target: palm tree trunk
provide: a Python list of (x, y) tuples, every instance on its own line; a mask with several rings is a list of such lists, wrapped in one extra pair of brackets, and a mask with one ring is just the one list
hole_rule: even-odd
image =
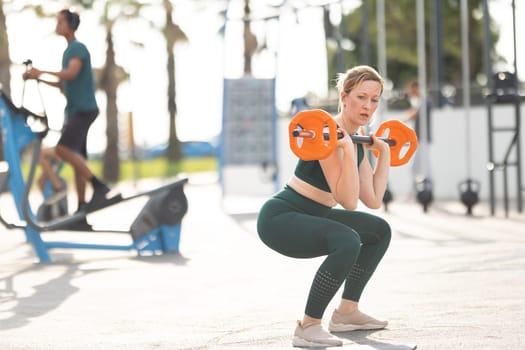
[(257, 48), (257, 40), (255, 36), (251, 31), (250, 22), (251, 22), (250, 17), (251, 12), (249, 0), (244, 0), (244, 25), (243, 29), (244, 45), (244, 74), (248, 76), (252, 76), (252, 58)]
[(118, 146), (119, 140), (118, 117), (118, 108), (116, 102), (118, 85), (115, 72), (116, 70), (114, 45), (113, 41), (112, 26), (107, 26), (106, 39), (107, 48), (106, 53), (106, 61), (102, 76), (102, 86), (105, 92), (107, 98), (106, 113), (107, 122), (106, 133), (107, 144), (103, 159), (103, 177), (106, 181), (115, 182), (119, 179), (120, 162)]
[(176, 117), (177, 113), (176, 96), (175, 65), (175, 60), (174, 47), (176, 40), (176, 26), (173, 21), (172, 15), (173, 7), (169, 0), (163, 0), (166, 16), (165, 36), (166, 38), (167, 62), (168, 82), (168, 101), (169, 123), (169, 133), (168, 146), (166, 154), (168, 161), (173, 162), (179, 161), (182, 157), (181, 147), (178, 139), (176, 125)]

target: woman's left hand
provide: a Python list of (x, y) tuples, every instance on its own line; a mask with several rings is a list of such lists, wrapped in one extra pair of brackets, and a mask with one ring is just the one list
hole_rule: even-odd
[(368, 150), (375, 150), (382, 154), (386, 152), (390, 152), (390, 146), (385, 142), (381, 140), (376, 136), (372, 133), (370, 133), (370, 137), (372, 138), (373, 142), (371, 145), (367, 144), (366, 143), (365, 148)]

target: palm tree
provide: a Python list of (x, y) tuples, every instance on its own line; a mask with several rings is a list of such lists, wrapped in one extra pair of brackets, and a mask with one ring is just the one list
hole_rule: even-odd
[[(107, 145), (103, 160), (103, 178), (108, 181), (118, 180), (120, 170), (119, 166), (120, 162), (119, 149), (118, 108), (116, 102), (118, 85), (127, 77), (116, 63), (113, 36), (113, 29), (116, 22), (121, 19), (135, 19), (139, 17), (142, 7), (156, 5), (134, 0), (113, 0), (105, 2), (103, 13), (101, 17), (101, 22), (106, 32), (106, 61), (98, 79), (100, 88), (105, 92), (107, 100), (106, 108), (107, 128), (106, 126)], [(166, 22), (161, 31), (166, 40), (168, 81), (168, 110), (170, 119), (168, 148), (166, 156), (171, 161), (180, 160), (181, 156), (180, 142), (178, 140), (175, 121), (177, 112), (176, 99), (174, 46), (176, 42), (188, 40), (186, 35), (173, 20), (173, 6), (170, 0), (161, 0), (166, 16)]]
[(177, 134), (176, 124), (177, 106), (176, 101), (175, 58), (174, 47), (177, 41), (187, 41), (187, 37), (178, 25), (173, 21), (173, 13), (174, 9), (171, 0), (163, 0), (163, 9), (164, 7), (166, 21), (162, 31), (166, 41), (167, 64), (168, 82), (168, 89), (167, 93), (168, 97), (169, 129), (168, 147), (166, 154), (167, 159), (171, 162), (178, 162), (182, 157), (182, 153), (180, 143)]
[(252, 59), (257, 49), (257, 41), (256, 37), (251, 30), (250, 23), (251, 22), (250, 17), (251, 11), (250, 4), (250, 0), (244, 0), (244, 20), (243, 18), (244, 26), (243, 30), (244, 54), (244, 74), (248, 76), (252, 74)]
[(98, 73), (98, 87), (103, 90), (106, 96), (106, 135), (107, 143), (103, 158), (103, 178), (107, 181), (115, 182), (119, 179), (120, 173), (119, 136), (118, 118), (119, 112), (117, 104), (117, 90), (120, 83), (127, 79), (127, 75), (121, 67), (116, 64), (115, 55), (113, 30), (116, 22), (122, 19), (127, 19), (139, 17), (140, 10), (145, 5), (139, 1), (127, 0), (113, 0), (105, 2), (100, 20), (105, 29), (106, 57), (104, 66)]
[(103, 158), (103, 178), (108, 181), (117, 181), (120, 173), (120, 158), (118, 149), (119, 139), (118, 116), (118, 109), (116, 101), (118, 84), (115, 73), (116, 69), (115, 54), (113, 36), (113, 27), (117, 18), (110, 18), (109, 13), (111, 3), (107, 2), (104, 9), (103, 15), (101, 19), (106, 31), (106, 55), (105, 64), (101, 71), (99, 84), (105, 93), (106, 97), (106, 137), (107, 143)]

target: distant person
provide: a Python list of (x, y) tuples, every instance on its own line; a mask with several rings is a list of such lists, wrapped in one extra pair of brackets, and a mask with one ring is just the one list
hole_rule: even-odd
[[(270, 248), (286, 256), (300, 259), (326, 257), (315, 274), (309, 292), (302, 320), (297, 322), (292, 344), (298, 347), (317, 347), (342, 346), (343, 341), (330, 333), (360, 330), (381, 329), (387, 327), (387, 321), (377, 319), (362, 312), (359, 307), (360, 297), (386, 251), (391, 238), (391, 230), (389, 224), (381, 218), (372, 214), (356, 210), (359, 200), (368, 208), (380, 208), (386, 188), (390, 165), (390, 147), (372, 134), (373, 145), (354, 144), (350, 136), (369, 123), (377, 108), (383, 91), (384, 79), (370, 66), (357, 66), (340, 75), (337, 85), (339, 93), (339, 112), (334, 118), (343, 137), (337, 141), (335, 150), (325, 159), (317, 161), (298, 161), (294, 174), (283, 189), (267, 201), (260, 210), (257, 222), (257, 228), (260, 239)], [(326, 308), (342, 285), (342, 298), (329, 323), (328, 332), (321, 323)], [(366, 149), (379, 151), (374, 170), (367, 157)], [(339, 204), (342, 208), (333, 208)]]
[[(424, 97), (422, 93), (418, 81), (412, 80), (406, 86), (406, 91), (411, 107), (406, 111), (406, 115), (404, 119), (406, 122), (413, 123), (413, 127), (418, 139), (419, 146), (417, 151), (415, 152), (413, 160), (412, 173), (414, 181), (420, 176), (427, 177), (431, 176), (430, 175), (429, 146), (432, 140), (431, 112), (432, 108), (430, 100)], [(426, 115), (424, 127), (421, 116), (423, 107), (424, 105)], [(425, 133), (423, 130), (425, 127)]]
[[(423, 97), (419, 85), (418, 81), (412, 81), (407, 84), (406, 89), (407, 94), (411, 107), (407, 111), (407, 115), (405, 121), (414, 123), (414, 129), (419, 140), (427, 143), (431, 143), (431, 110), (432, 108), (431, 103), (427, 97), (423, 102)], [(426, 133), (424, 136), (422, 133), (422, 123), (420, 119), (421, 109), (421, 105), (425, 105), (426, 111)]]
[(299, 112), (310, 109), (310, 107), (305, 97), (298, 97), (300, 98), (295, 98), (291, 101), (290, 116), (293, 117)]
[[(57, 72), (40, 70), (33, 67), (23, 74), (23, 79), (36, 79), (51, 86), (59, 88), (65, 96), (66, 100), (64, 126), (59, 140), (52, 155), (70, 164), (74, 169), (75, 183), (79, 210), (92, 210), (97, 208), (106, 200), (106, 196), (110, 189), (94, 175), (87, 165), (87, 149), (86, 145), (88, 132), (90, 127), (100, 112), (95, 97), (95, 85), (89, 52), (85, 45), (76, 39), (75, 33), (80, 23), (80, 19), (78, 14), (67, 9), (63, 9), (57, 14), (56, 34), (64, 37), (68, 44), (63, 54), (62, 61), (62, 70)], [(86, 202), (85, 194), (86, 186), (88, 182), (92, 185), (93, 193), (90, 201)], [(43, 75), (52, 76), (56, 79), (48, 80), (41, 79)], [(53, 152), (48, 150), (42, 157), (49, 156), (48, 152)], [(53, 186), (58, 186), (58, 182), (54, 182)], [(47, 171), (44, 167), (42, 171)]]

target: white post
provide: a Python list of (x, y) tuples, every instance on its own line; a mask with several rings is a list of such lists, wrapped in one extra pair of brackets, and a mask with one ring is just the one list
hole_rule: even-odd
[(462, 57), (463, 102), (463, 106), (465, 113), (465, 130), (466, 128), (465, 147), (467, 174), (467, 178), (471, 178), (471, 170), (470, 157), (471, 153), (470, 130), (470, 75), (469, 52), (469, 47), (468, 43), (469, 38), (468, 31), (468, 0), (461, 0), (461, 35)]
[(430, 156), (429, 141), (427, 138), (427, 130), (429, 126), (427, 124), (427, 109), (426, 105), (427, 101), (427, 89), (426, 66), (425, 37), (425, 0), (417, 0), (417, 10), (417, 41), (418, 63), (418, 82), (421, 95), (420, 97), (419, 116), (420, 133), (419, 148), (418, 152), (423, 153), (420, 157), (422, 163), (421, 170), (422, 174), (418, 174), (430, 179)]

